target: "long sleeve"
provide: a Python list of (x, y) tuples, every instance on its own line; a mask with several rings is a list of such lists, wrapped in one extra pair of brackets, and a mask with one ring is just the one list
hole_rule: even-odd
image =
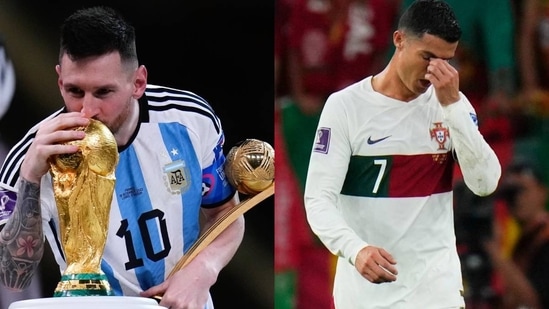
[(461, 100), (453, 104), (443, 107), (445, 120), (449, 127), (453, 145), (461, 171), (463, 175), (465, 183), (472, 192), (480, 196), (486, 196), (494, 192), (498, 184), (501, 174), (501, 165), (494, 151), (480, 133), (476, 124), (476, 115), (469, 101), (461, 93)]
[(358, 252), (367, 245), (346, 222), (337, 206), (339, 196), (348, 168), (351, 152), (346, 116), (340, 101), (336, 101), (333, 95), (326, 103), (320, 119), (313, 151), (310, 159), (305, 189), (305, 205), (308, 222), (312, 230), (332, 253), (345, 258), (353, 265)]

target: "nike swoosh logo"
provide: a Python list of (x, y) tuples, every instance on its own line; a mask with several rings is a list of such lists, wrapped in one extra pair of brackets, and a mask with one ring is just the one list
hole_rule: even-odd
[(387, 136), (382, 138), (373, 140), (370, 135), (367, 141), (368, 144), (372, 145), (382, 141), (392, 136)]

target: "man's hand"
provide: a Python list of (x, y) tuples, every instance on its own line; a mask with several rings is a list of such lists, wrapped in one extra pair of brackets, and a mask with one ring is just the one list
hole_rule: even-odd
[(74, 145), (64, 145), (63, 143), (75, 140), (83, 139), (86, 134), (82, 131), (76, 131), (72, 129), (81, 126), (86, 126), (90, 120), (78, 112), (72, 112), (70, 113), (64, 113), (41, 124), (37, 132), (33, 142), (25, 155), (25, 158), (21, 166), (21, 177), (32, 183), (39, 184), (42, 176), (47, 173), (50, 167), (48, 161), (49, 157), (57, 154), (74, 153), (78, 151), (78, 146)]
[(445, 60), (437, 58), (432, 58), (427, 68), (427, 72), (425, 75), (425, 79), (429, 80), (434, 87), (436, 95), (441, 105), (446, 106), (456, 102), (460, 100), (459, 91), (459, 72)]
[(182, 269), (171, 276), (164, 282), (145, 291), (141, 292), (140, 296), (145, 297), (152, 297), (158, 295), (163, 295), (159, 305), (172, 309), (203, 309), (208, 299), (208, 292), (211, 286), (215, 283), (217, 275), (213, 272), (208, 270), (209, 268), (201, 264), (200, 260), (193, 260)]
[(384, 249), (372, 246), (367, 246), (360, 251), (356, 257), (355, 266), (359, 273), (369, 281), (373, 283), (378, 283), (391, 282), (396, 280), (396, 276), (398, 272), (395, 266), (396, 262), (392, 256), (386, 251)]
[[(140, 294), (143, 297), (154, 297), (162, 294), (162, 298), (159, 304), (172, 309), (203, 309), (208, 300), (209, 290), (216, 281), (220, 271), (228, 263), (235, 253), (243, 238), (244, 232), (244, 217), (242, 215), (232, 223), (217, 237), (193, 259), (180, 270), (169, 276), (164, 282), (145, 291)], [(214, 224), (239, 202), (239, 196), (236, 192), (232, 199), (218, 207), (201, 209), (204, 215), (204, 224), (201, 234)]]

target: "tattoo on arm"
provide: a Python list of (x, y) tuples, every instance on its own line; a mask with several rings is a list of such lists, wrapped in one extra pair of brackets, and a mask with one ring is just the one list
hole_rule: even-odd
[(19, 190), (14, 211), (5, 226), (0, 232), (0, 281), (6, 286), (18, 290), (24, 290), (30, 283), (33, 275), (42, 258), (44, 247), (44, 240), (41, 215), (40, 200), (40, 189), (39, 184), (31, 183), (21, 178)]

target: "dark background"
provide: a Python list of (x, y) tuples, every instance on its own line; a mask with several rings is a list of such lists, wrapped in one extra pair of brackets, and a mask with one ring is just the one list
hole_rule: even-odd
[[(53, 1), (1, 0), (0, 5), (0, 36), (4, 39), (8, 53), (14, 63), (17, 81), (15, 96), (6, 115), (0, 121), (0, 137), (9, 147), (19, 140), (32, 125), (63, 105), (56, 83), (57, 78), (54, 67), (57, 63), (58, 43), (58, 31), (63, 19), (78, 8), (93, 5), (106, 4), (120, 11), (136, 28), (138, 55), (141, 63), (148, 67), (149, 83), (158, 84), (193, 91), (208, 100), (220, 117), (226, 134), (226, 152), (239, 141), (248, 138), (257, 138), (273, 144), (273, 100), (274, 96), (273, 47), (274, 2), (261, 0), (222, 1), (218, 0), (183, 1)], [(212, 290), (215, 308), (273, 308), (273, 196), (246, 213), (246, 231), (244, 240), (235, 258), (221, 273)], [(51, 275), (45, 282), (45, 290), (55, 288), (58, 267), (46, 258), (41, 266)]]

